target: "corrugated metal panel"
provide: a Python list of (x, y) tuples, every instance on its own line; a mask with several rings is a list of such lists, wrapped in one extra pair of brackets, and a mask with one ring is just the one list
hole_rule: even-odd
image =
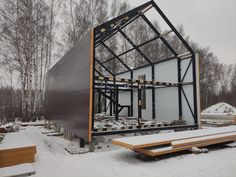
[(57, 121), (66, 129), (74, 133), (80, 137), (88, 141), (89, 121), (89, 105), (90, 83), (90, 58), (91, 36), (88, 32), (64, 57), (47, 73), (46, 88), (46, 119), (51, 120)]

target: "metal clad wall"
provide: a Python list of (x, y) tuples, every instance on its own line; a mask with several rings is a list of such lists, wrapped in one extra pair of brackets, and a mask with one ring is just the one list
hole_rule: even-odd
[[(184, 97), (183, 93), (182, 92), (182, 97), (183, 113), (183, 117), (182, 115), (183, 120), (184, 120), (189, 124), (194, 124), (194, 120), (193, 120), (191, 112), (187, 104), (187, 102)], [(191, 85), (185, 85), (187, 86), (183, 86), (183, 88), (184, 90), (190, 105), (194, 113), (193, 98), (193, 86)]]
[[(169, 121), (178, 120), (178, 90), (175, 86), (171, 88), (162, 88), (156, 89), (155, 93), (156, 101), (156, 109), (155, 107), (156, 115), (156, 120), (165, 121)], [(167, 82), (177, 82), (178, 78), (177, 71), (177, 60), (172, 60), (161, 63), (155, 65), (155, 79), (156, 81)]]
[[(152, 120), (152, 94), (151, 90), (146, 90), (146, 109), (142, 109), (142, 116), (144, 119), (148, 119)], [(146, 66), (148, 67), (141, 68), (133, 71), (134, 79), (138, 79), (138, 76), (143, 75), (147, 76), (146, 77), (146, 80), (152, 80), (151, 73), (151, 66)], [(136, 92), (135, 90), (133, 99), (134, 98), (133, 102), (134, 110), (133, 112), (135, 117), (138, 117), (138, 99), (137, 90)]]
[[(190, 61), (190, 58), (181, 61), (181, 65), (182, 71), (181, 69), (181, 74), (183, 77), (188, 66), (189, 65), (189, 67), (188, 72), (187, 70), (186, 75), (184, 81), (185, 82), (191, 82), (193, 81), (192, 72), (192, 62), (190, 65), (189, 64)], [(188, 107), (186, 99), (185, 100), (184, 96), (182, 92), (182, 97), (183, 113), (183, 117), (182, 117), (187, 123), (188, 124), (194, 124), (194, 120), (189, 118), (189, 117), (193, 117), (192, 116), (190, 109)], [(193, 111), (194, 111), (193, 100), (193, 85), (186, 85), (182, 87), (184, 90), (190, 105)]]
[[(155, 89), (155, 95), (156, 105), (155, 109), (156, 113), (156, 120), (165, 121), (169, 121), (178, 120), (179, 118), (178, 92), (178, 87), (171, 87), (169, 88), (159, 88)], [(155, 80), (165, 82), (177, 82), (178, 78), (177, 71), (177, 60), (171, 60), (159, 64), (155, 64)], [(142, 117), (146, 119), (152, 119), (152, 107), (151, 103), (152, 99), (152, 95), (151, 90), (146, 90), (146, 103), (147, 109), (142, 109)], [(188, 106), (183, 94), (182, 95), (182, 109), (183, 113), (182, 118), (184, 120), (189, 124), (193, 124), (194, 122), (191, 112)], [(146, 67), (134, 70), (134, 79), (136, 79), (139, 75), (146, 74), (146, 80), (151, 80), (151, 66)], [(187, 85), (182, 87), (184, 89), (189, 102), (194, 111), (193, 104), (193, 85)], [(125, 104), (130, 103), (130, 92), (120, 92), (119, 96), (119, 100), (121, 104)], [(186, 59), (181, 61), (181, 73), (182, 78), (188, 66), (190, 59)], [(193, 79), (192, 74), (192, 63), (187, 71), (186, 76), (184, 82), (192, 82)], [(134, 91), (133, 104), (134, 102), (134, 116), (136, 117), (138, 116), (137, 99), (137, 91)], [(121, 78), (130, 78), (130, 74), (129, 72), (123, 73), (117, 76)], [(127, 111), (122, 111), (122, 115), (127, 115)]]
[[(143, 118), (152, 120), (152, 91), (150, 90), (146, 90), (146, 109), (142, 109)], [(151, 80), (151, 66), (146, 66), (148, 67), (141, 68), (133, 71), (133, 79), (138, 79), (138, 76), (143, 75), (147, 76), (146, 77), (146, 80)], [(130, 93), (128, 92), (120, 92), (119, 96), (120, 104), (123, 105), (130, 104)], [(138, 115), (138, 102), (137, 91), (134, 91), (133, 94), (133, 116), (137, 117)], [(117, 77), (126, 78), (130, 78), (130, 74), (129, 72), (118, 75)], [(121, 113), (121, 115), (126, 115), (128, 114), (127, 109), (124, 109)]]
[(66, 129), (74, 133), (80, 137), (88, 141), (89, 120), (88, 116), (89, 114), (90, 74), (90, 57), (91, 37), (89, 32), (72, 49), (47, 73), (46, 88), (46, 119), (51, 120), (57, 121)]
[(156, 89), (155, 95), (156, 97), (156, 110), (155, 108), (156, 114), (156, 120), (165, 121), (169, 121), (178, 120), (178, 92), (177, 88), (173, 88), (173, 87), (171, 88), (164, 88)]
[(178, 81), (177, 68), (177, 60), (172, 60), (168, 61), (161, 63), (155, 65), (155, 80), (162, 82), (176, 82)]
[(190, 58), (188, 59), (182, 60), (181, 63), (181, 73), (182, 77), (183, 77), (188, 66), (189, 65), (189, 69), (188, 70), (185, 77), (184, 81), (187, 82), (192, 82), (192, 78), (193, 80), (192, 75), (192, 63), (190, 63), (190, 66), (189, 64), (190, 60)]

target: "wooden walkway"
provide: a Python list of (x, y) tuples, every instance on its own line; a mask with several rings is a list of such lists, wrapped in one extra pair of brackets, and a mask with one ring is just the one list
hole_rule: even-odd
[(222, 143), (236, 140), (236, 126), (229, 126), (231, 127), (226, 127), (206, 129), (194, 130), (178, 132), (166, 133), (140, 136), (120, 138), (114, 139), (113, 138), (112, 143), (135, 151), (141, 153), (151, 156), (156, 156), (190, 149), (193, 147), (202, 147), (210, 145)]

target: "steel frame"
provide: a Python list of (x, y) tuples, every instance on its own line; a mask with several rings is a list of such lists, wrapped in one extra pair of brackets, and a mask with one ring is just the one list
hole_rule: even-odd
[[(197, 99), (196, 77), (195, 54), (191, 47), (187, 43), (154, 1), (150, 1), (117, 17), (94, 28), (94, 42), (93, 78), (93, 93), (92, 130), (94, 130), (95, 102), (94, 96), (96, 91), (99, 95), (98, 106), (101, 111), (101, 95), (102, 95), (110, 100), (109, 106), (110, 108), (110, 115), (114, 114), (117, 120), (121, 109), (128, 108), (129, 116), (133, 116), (133, 91), (137, 89), (138, 95), (138, 121), (140, 124), (142, 119), (141, 100), (141, 91), (142, 87), (152, 90), (152, 118), (155, 119), (155, 107), (156, 103), (155, 96), (155, 88), (178, 87), (179, 113), (179, 119), (182, 120), (182, 94), (186, 101), (194, 120), (195, 125), (183, 126), (178, 126), (181, 128), (185, 127), (196, 128), (198, 124)], [(139, 18), (141, 17), (157, 36), (142, 43), (143, 44), (135, 45), (135, 44), (122, 29)], [(155, 81), (155, 72), (154, 65), (163, 62), (171, 60), (177, 60), (177, 65), (178, 83), (161, 83)], [(152, 62), (139, 48), (157, 39), (160, 39), (169, 50), (173, 56), (157, 62)], [(119, 54), (117, 54), (104, 43), (117, 33), (119, 33), (126, 39), (128, 43), (132, 45), (132, 48)], [(155, 9), (167, 24), (171, 30), (165, 34), (161, 34), (148, 19), (145, 15), (145, 13), (152, 8)], [(134, 50), (136, 50), (145, 60), (149, 64), (131, 69), (120, 57)], [(165, 40), (164, 36), (170, 33), (174, 33), (186, 48), (190, 54), (182, 56), (175, 51), (169, 42)], [(133, 80), (133, 71), (147, 66), (151, 66), (151, 73), (152, 79), (151, 81)], [(123, 72), (115, 73), (107, 68), (104, 64), (116, 59), (128, 70)], [(97, 46), (101, 46), (114, 56), (104, 61), (101, 61), (97, 58), (95, 58), (95, 54)], [(130, 92), (130, 105), (119, 105), (119, 91), (126, 91)], [(186, 94), (182, 86), (185, 85), (192, 85), (193, 89), (194, 109), (192, 109)], [(137, 129), (137, 130), (106, 132), (102, 133), (94, 132), (91, 134), (94, 136), (122, 133), (129, 133), (141, 131), (152, 131), (152, 129)], [(193, 82), (184, 82), (186, 75), (190, 67), (192, 63), (192, 70)], [(186, 59), (190, 59), (187, 67), (183, 75), (181, 75), (181, 61)], [(96, 65), (99, 65), (107, 71), (112, 77), (108, 77), (97, 70)], [(116, 75), (126, 72), (130, 72), (130, 79), (117, 78)], [(163, 127), (153, 129), (153, 130), (170, 129), (179, 129), (175, 126), (172, 126), (163, 128)], [(106, 110), (106, 104), (106, 100), (104, 104)]]

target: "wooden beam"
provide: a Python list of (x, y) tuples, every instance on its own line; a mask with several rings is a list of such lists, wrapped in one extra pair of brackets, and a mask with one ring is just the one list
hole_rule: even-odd
[(193, 138), (202, 137), (220, 134), (224, 134), (234, 132), (236, 133), (236, 127), (223, 127), (219, 128), (206, 129), (194, 130), (186, 131), (167, 133), (159, 134), (147, 135), (131, 137), (113, 139), (111, 143), (122, 146), (126, 148), (133, 149), (140, 149), (154, 146), (165, 145), (171, 144), (172, 141), (174, 141)]
[(225, 138), (218, 140), (216, 140), (205, 142), (192, 145), (182, 146), (183, 147), (173, 148), (172, 146), (164, 147), (166, 148), (161, 148), (145, 149), (135, 149), (134, 151), (150, 156), (157, 156), (172, 153), (180, 151), (182, 151), (190, 149), (193, 147), (203, 147), (215, 144), (219, 144), (221, 143), (228, 142), (236, 140), (236, 136), (233, 136), (235, 137), (225, 139)]

